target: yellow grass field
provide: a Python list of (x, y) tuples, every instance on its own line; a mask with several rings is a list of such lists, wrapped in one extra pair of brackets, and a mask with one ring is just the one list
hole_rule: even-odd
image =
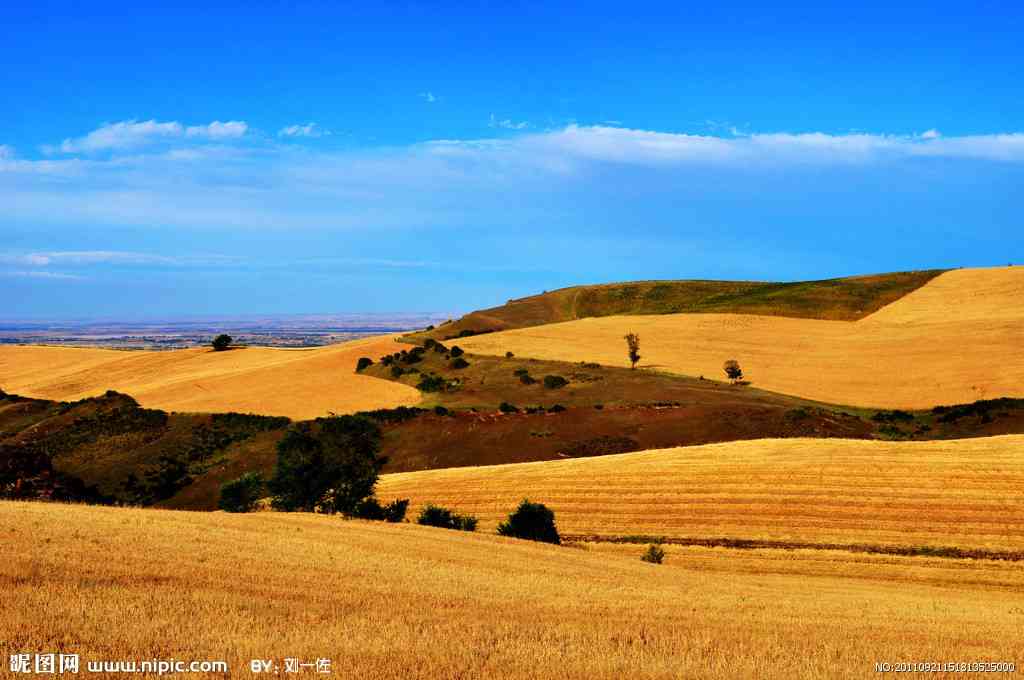
[(131, 395), (143, 406), (171, 411), (224, 412), (230, 411), (287, 416), (294, 419), (307, 419), (326, 415), (330, 411), (342, 413), (415, 404), (420, 400), (420, 392), (409, 386), (353, 373), (359, 356), (375, 358), (408, 346), (396, 343), (392, 336), (379, 336), (313, 349), (240, 348), (219, 353), (206, 348), (165, 351), (124, 351), (104, 349), (36, 346), (0, 346), (0, 387), (7, 392), (31, 397), (69, 401), (97, 395), (111, 389)]
[(490, 531), (526, 496), (555, 510), (558, 529), (565, 534), (617, 537), (633, 535), (699, 539), (722, 538), (826, 544), (916, 547), (922, 546), (1005, 551), (1024, 551), (1024, 435), (949, 441), (897, 442), (826, 439), (756, 440), (557, 461), (468, 468), (457, 468), (383, 475), (378, 490), (382, 498), (411, 498), (411, 514), (430, 501), (479, 517), (482, 530)]
[(264, 513), (232, 515), (0, 502), (4, 539), (0, 546), (0, 642), (5, 665), (9, 654), (58, 652), (81, 654), (80, 661), (173, 659), (228, 661), (232, 677), (247, 677), (251, 659), (331, 659), (332, 676), (318, 676), (311, 670), (294, 677), (397, 678), (847, 678), (873, 676), (875, 662), (942, 661), (1006, 661), (1018, 664), (1024, 621), (1024, 583), (1019, 567), (984, 561), (806, 555), (801, 551), (735, 555), (735, 551), (670, 550), (664, 566), (642, 563), (633, 552), (573, 549), (415, 526), (347, 521), (323, 516)]
[(641, 337), (641, 367), (725, 380), (721, 364), (727, 359), (738, 359), (748, 379), (757, 387), (827, 402), (886, 408), (920, 408), (1006, 396), (1024, 396), (1024, 266), (1002, 268), (955, 270), (940, 275), (923, 287), (858, 322), (827, 321), (733, 314), (685, 314), (591, 318), (460, 339), (457, 343), (467, 351), (500, 355), (510, 350), (519, 356), (572, 361), (594, 361), (611, 365), (628, 365), (623, 335), (633, 331)]

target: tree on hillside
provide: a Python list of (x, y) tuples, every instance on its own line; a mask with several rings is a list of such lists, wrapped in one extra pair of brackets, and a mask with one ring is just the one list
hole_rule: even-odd
[(641, 357), (639, 353), (640, 344), (638, 335), (634, 333), (628, 333), (624, 339), (626, 340), (628, 348), (628, 356), (631, 363), (631, 368), (635, 370), (635, 368)]
[(731, 359), (723, 363), (723, 369), (730, 380), (735, 383), (743, 379), (743, 373), (738, 361)]
[(291, 511), (317, 511), (330, 514), (339, 512), (348, 515), (354, 514), (360, 502), (372, 495), (380, 472), (387, 459), (378, 455), (381, 431), (373, 422), (362, 416), (342, 416), (318, 419), (312, 423), (301, 423), (293, 426), (279, 443), (277, 467), (268, 487), (273, 495), (272, 505), (276, 509)]
[(211, 344), (215, 351), (222, 351), (227, 350), (233, 341), (233, 339), (230, 335), (224, 334), (220, 334), (214, 338)]

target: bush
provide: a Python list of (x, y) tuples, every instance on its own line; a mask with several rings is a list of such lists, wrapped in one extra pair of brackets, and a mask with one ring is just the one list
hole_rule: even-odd
[(658, 545), (653, 544), (648, 546), (648, 550), (641, 556), (641, 560), (649, 563), (658, 564), (662, 564), (666, 552)]
[(421, 512), (417, 520), (418, 524), (456, 530), (469, 531), (475, 531), (478, 522), (477, 518), (467, 515), (459, 515), (444, 507), (428, 504)]
[(398, 523), (404, 520), (409, 501), (409, 499), (401, 499), (393, 501), (387, 505), (381, 506), (378, 500), (374, 497), (368, 497), (357, 504), (351, 516), (361, 519)]
[(397, 378), (401, 377), (406, 371), (400, 366), (395, 365), (391, 367), (391, 373), (392, 377)]
[(445, 407), (440, 405), (436, 405), (433, 410), (435, 415), (442, 416), (446, 416), (450, 414), (450, 410)]
[(424, 392), (438, 392), (444, 390), (447, 384), (444, 377), (433, 374), (422, 374), (419, 382), (416, 386), (418, 389)]
[(272, 505), (276, 509), (288, 511), (317, 511), (331, 514), (338, 512), (349, 515), (354, 514), (361, 501), (372, 495), (380, 472), (387, 459), (378, 455), (381, 431), (370, 419), (360, 416), (339, 416), (296, 424), (287, 431), (277, 447), (278, 458), (274, 476), (267, 485), (273, 495)]
[(450, 356), (454, 358), (460, 356), (464, 354), (464, 350), (463, 350), (457, 346), (453, 346), (450, 350)]
[(227, 482), (221, 486), (218, 507), (226, 512), (241, 513), (250, 512), (255, 509), (264, 486), (264, 480), (259, 473), (249, 472), (234, 480)]
[(557, 375), (546, 375), (543, 380), (544, 387), (550, 389), (558, 389), (563, 387), (568, 384), (568, 380), (561, 376)]
[(449, 366), (454, 369), (462, 369), (467, 367), (470, 365), (469, 362), (460, 356), (455, 358), (450, 362)]
[(558, 413), (563, 412), (567, 409), (565, 407), (559, 404), (555, 404), (548, 408), (548, 413)]
[(224, 334), (220, 334), (212, 340), (211, 345), (215, 351), (223, 351), (228, 349), (233, 341), (233, 339), (230, 335)]
[(524, 373), (518, 377), (520, 381), (523, 385), (530, 385), (534, 384), (538, 381), (527, 373)]
[(518, 368), (513, 371), (513, 375), (518, 376), (528, 375), (529, 374), (529, 370), (525, 368)]
[(369, 366), (373, 365), (373, 360), (367, 357), (362, 357), (357, 360), (356, 372), (360, 372)]
[(509, 519), (498, 526), (498, 531), (500, 535), (535, 541), (557, 544), (561, 543), (555, 523), (554, 512), (541, 503), (532, 503), (528, 500), (524, 499), (515, 511), (509, 515)]
[(505, 353), (505, 357), (508, 359), (514, 358), (514, 353), (510, 351), (508, 351)]
[(507, 402), (502, 402), (499, 406), (499, 410), (503, 413), (514, 413), (519, 412), (519, 409), (515, 406)]

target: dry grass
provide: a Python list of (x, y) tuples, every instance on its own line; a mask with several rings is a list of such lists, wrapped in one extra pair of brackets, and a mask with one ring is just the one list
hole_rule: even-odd
[(642, 367), (723, 379), (722, 362), (730, 357), (739, 360), (748, 378), (762, 388), (826, 402), (889, 408), (920, 408), (1006, 396), (1024, 396), (1024, 266), (995, 269), (957, 270), (942, 274), (920, 289), (860, 321), (847, 322), (729, 314), (684, 314), (593, 318), (461, 339), (458, 344), (468, 351), (489, 354), (503, 354), (569, 361), (595, 361), (612, 365), (627, 365), (624, 334), (635, 331), (641, 338)]
[(731, 538), (774, 541), (915, 547), (922, 546), (1008, 551), (1024, 551), (1024, 435), (948, 441), (894, 442), (827, 439), (756, 440), (559, 461), (402, 473), (382, 476), (379, 493), (386, 498), (411, 497), (411, 513), (427, 502), (436, 502), (479, 517), (482, 530), (489, 531), (524, 497), (547, 504), (555, 511), (561, 533), (610, 537), (634, 535), (688, 538)]
[(232, 411), (306, 419), (325, 415), (330, 411), (342, 413), (415, 404), (420, 400), (419, 392), (412, 387), (353, 373), (359, 356), (375, 357), (402, 348), (389, 336), (379, 336), (319, 348), (298, 350), (251, 347), (216, 353), (207, 348), (167, 351), (135, 351), (35, 346), (0, 346), (0, 387), (13, 394), (56, 400), (76, 400), (112, 389), (132, 395), (142, 406), (173, 411), (223, 412)]
[(665, 566), (642, 564), (634, 553), (619, 557), (600, 550), (577, 550), (414, 526), (345, 522), (334, 518), (263, 513), (246, 516), (8, 503), (0, 504), (4, 532), (0, 565), (0, 653), (69, 651), (87, 660), (167, 658), (227, 660), (234, 675), (248, 677), (247, 661), (257, 658), (332, 658), (335, 676), (366, 678), (751, 678), (865, 677), (879, 660), (1018, 660), (1024, 606), (1019, 573), (969, 561), (906, 561), (906, 567), (879, 559), (830, 567), (800, 553), (757, 557), (771, 569), (727, 553), (686, 557), (671, 548)]

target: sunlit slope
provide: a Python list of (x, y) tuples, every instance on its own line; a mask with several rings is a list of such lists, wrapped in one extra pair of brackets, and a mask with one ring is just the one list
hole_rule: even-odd
[(430, 501), (479, 516), (483, 529), (490, 530), (524, 497), (546, 503), (555, 511), (561, 532), (616, 537), (639, 535), (690, 538), (719, 538), (892, 546), (942, 546), (994, 550), (1024, 550), (1024, 435), (935, 442), (893, 442), (826, 439), (767, 439), (537, 463), (451, 469), (384, 475), (379, 488), (383, 498), (411, 498), (415, 509)]
[(863, 320), (852, 322), (726, 314), (685, 314), (594, 318), (459, 339), (459, 345), (471, 352), (502, 354), (507, 351), (538, 358), (626, 365), (626, 348), (622, 337), (629, 331), (641, 335), (641, 367), (723, 379), (722, 361), (737, 358), (749, 379), (758, 387), (828, 402), (891, 408), (920, 408), (1006, 396), (1024, 396), (1024, 266), (999, 269), (961, 270), (943, 273), (922, 287)]
[(340, 413), (413, 404), (421, 398), (418, 391), (408, 386), (353, 373), (359, 356), (376, 357), (400, 348), (390, 336), (379, 336), (325, 347), (299, 350), (252, 347), (219, 352), (204, 348), (169, 351), (130, 351), (31, 346), (0, 346), (0, 387), (11, 394), (59, 400), (71, 400), (97, 395), (112, 389), (132, 395), (142, 406), (173, 411), (247, 412), (304, 419), (325, 415), (330, 411)]
[(781, 678), (866, 677), (878, 660), (1018, 660), (1023, 584), (1018, 567), (989, 561), (861, 559), (854, 563), (834, 554), (826, 568), (799, 551), (756, 561), (728, 550), (699, 553), (700, 564), (671, 549), (664, 566), (642, 563), (635, 552), (623, 556), (415, 526), (349, 521), (318, 515), (197, 513), (0, 502), (5, 537), (0, 547), (0, 636), (12, 654), (59, 650), (80, 654), (83, 673), (88, 661), (166, 658), (227, 661), (231, 677), (246, 677), (251, 659), (274, 659), (284, 676), (283, 658), (332, 660), (331, 677), (386, 678)]

